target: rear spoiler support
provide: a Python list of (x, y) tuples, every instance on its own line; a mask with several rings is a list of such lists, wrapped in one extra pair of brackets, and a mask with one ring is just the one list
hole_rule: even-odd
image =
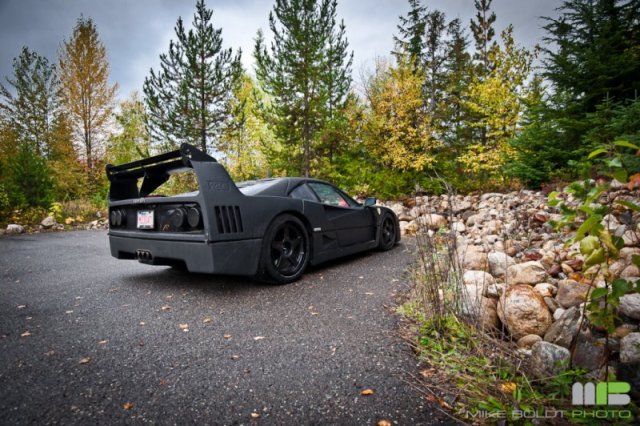
[[(106, 173), (110, 183), (109, 201), (146, 197), (169, 179), (171, 173), (184, 171), (193, 167), (193, 162), (207, 162), (216, 163), (215, 159), (204, 152), (187, 143), (183, 143), (179, 149), (151, 157), (116, 166), (110, 164), (106, 166)], [(137, 181), (143, 177), (143, 181), (139, 191)]]

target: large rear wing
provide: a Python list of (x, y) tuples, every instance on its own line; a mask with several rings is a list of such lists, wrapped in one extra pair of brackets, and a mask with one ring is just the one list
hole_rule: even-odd
[[(109, 200), (112, 201), (146, 197), (169, 179), (171, 174), (185, 171), (194, 168), (194, 163), (216, 163), (215, 159), (204, 152), (187, 143), (183, 143), (179, 149), (151, 157), (116, 166), (110, 164), (106, 166), (106, 173), (110, 183)], [(140, 178), (144, 179), (139, 189), (137, 183)]]

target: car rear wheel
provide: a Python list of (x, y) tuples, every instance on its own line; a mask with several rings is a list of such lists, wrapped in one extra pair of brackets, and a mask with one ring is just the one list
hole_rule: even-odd
[(277, 217), (269, 227), (264, 238), (261, 257), (262, 267), (262, 280), (282, 284), (290, 283), (298, 279), (304, 272), (308, 264), (310, 255), (310, 246), (308, 233), (304, 225), (297, 217), (288, 214)]
[(382, 223), (380, 228), (379, 243), (378, 248), (384, 251), (389, 250), (395, 246), (397, 238), (397, 230), (395, 222), (391, 215), (386, 214), (382, 220)]

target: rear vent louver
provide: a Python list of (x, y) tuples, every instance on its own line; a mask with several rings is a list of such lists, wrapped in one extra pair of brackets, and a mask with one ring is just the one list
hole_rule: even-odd
[(243, 226), (239, 206), (215, 206), (215, 212), (218, 232), (221, 234), (236, 233), (243, 232)]

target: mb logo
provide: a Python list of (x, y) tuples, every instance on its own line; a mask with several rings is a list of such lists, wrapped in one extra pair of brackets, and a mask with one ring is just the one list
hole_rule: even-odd
[(630, 391), (630, 384), (626, 382), (603, 382), (595, 384), (589, 382), (584, 384), (580, 383), (574, 383), (572, 387), (572, 405), (626, 405), (630, 403), (630, 396), (625, 394)]

